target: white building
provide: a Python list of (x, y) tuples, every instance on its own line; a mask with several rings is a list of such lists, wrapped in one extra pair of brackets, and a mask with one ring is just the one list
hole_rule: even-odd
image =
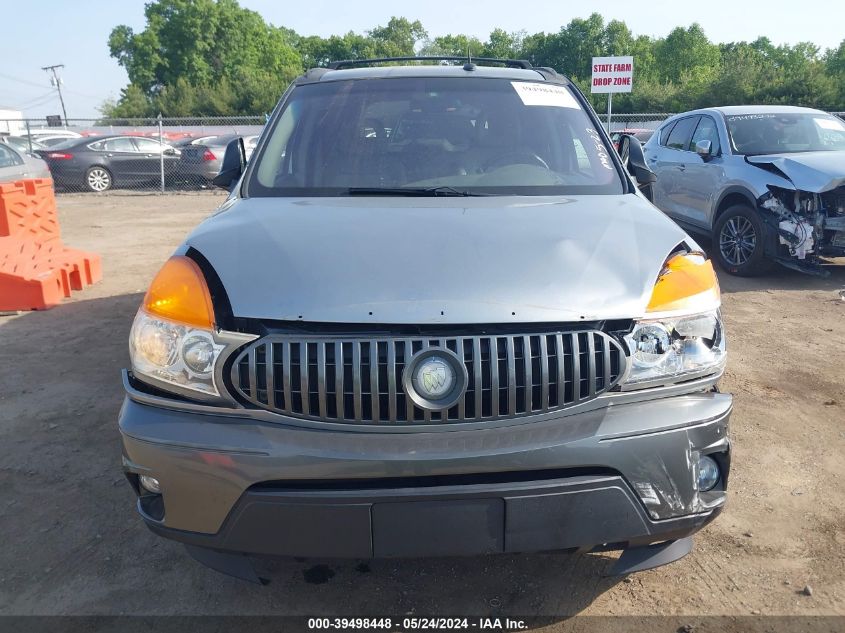
[(26, 134), (26, 128), (22, 111), (0, 106), (0, 134), (22, 135)]

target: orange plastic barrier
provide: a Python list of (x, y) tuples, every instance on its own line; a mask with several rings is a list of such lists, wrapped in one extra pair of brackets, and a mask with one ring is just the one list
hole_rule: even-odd
[(0, 237), (14, 237), (26, 239), (34, 239), (40, 242), (45, 242), (51, 239), (60, 239), (60, 233), (52, 181), (48, 179), (31, 179), (0, 184)]
[(51, 179), (31, 179), (0, 184), (0, 311), (43, 309), (55, 306), (71, 294), (71, 290), (80, 290), (102, 279), (101, 261), (99, 255), (65, 247), (61, 240)]

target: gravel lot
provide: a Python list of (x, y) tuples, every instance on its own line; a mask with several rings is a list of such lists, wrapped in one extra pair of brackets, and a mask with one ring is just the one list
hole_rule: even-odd
[(615, 556), (550, 554), (438, 560), (354, 562), (292, 560), (268, 564), (272, 583), (261, 588), (223, 576), (194, 563), (179, 545), (152, 536), (135, 515), (132, 494), (121, 473), (117, 413), (123, 397), (119, 371), (128, 364), (126, 337), (147, 282), (191, 227), (223, 200), (221, 194), (64, 196), (58, 200), (64, 242), (103, 254), (105, 280), (49, 311), (0, 318), (0, 614), (327, 614), (546, 615), (562, 621), (571, 614), (761, 615), (845, 615), (845, 355), (845, 304), (837, 292), (845, 286), (845, 265), (824, 281), (782, 269), (763, 279), (745, 280), (721, 275), (731, 358), (721, 389), (736, 394), (732, 428), (734, 456), (730, 503), (723, 516), (697, 536), (695, 551), (681, 562), (622, 580), (601, 577)]

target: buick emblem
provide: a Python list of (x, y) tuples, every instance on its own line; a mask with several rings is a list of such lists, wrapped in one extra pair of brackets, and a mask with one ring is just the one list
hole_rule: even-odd
[(416, 372), (416, 378), (417, 388), (421, 395), (429, 399), (435, 400), (441, 397), (450, 391), (454, 383), (455, 375), (451, 366), (441, 358), (434, 356), (425, 360), (418, 365)]
[(456, 404), (463, 395), (467, 385), (467, 370), (463, 363), (453, 351), (441, 347), (437, 348), (432, 347), (423, 350), (412, 358), (403, 373), (402, 381), (405, 392), (418, 407), (436, 411), (450, 408)]

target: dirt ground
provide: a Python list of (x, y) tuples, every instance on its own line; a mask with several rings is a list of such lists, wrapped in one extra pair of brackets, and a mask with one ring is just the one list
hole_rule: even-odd
[(445, 615), (546, 615), (560, 626), (574, 614), (701, 615), (845, 615), (845, 355), (845, 304), (837, 292), (845, 286), (845, 265), (825, 281), (782, 269), (765, 278), (749, 280), (720, 276), (731, 357), (721, 388), (736, 395), (731, 428), (734, 450), (730, 503), (721, 517), (697, 536), (693, 553), (675, 564), (620, 580), (601, 577), (614, 556), (550, 554), (436, 560), (352, 562), (290, 560), (271, 564), (271, 585), (255, 586), (212, 572), (191, 560), (181, 546), (151, 535), (134, 512), (133, 496), (121, 473), (117, 414), (123, 397), (119, 371), (128, 364), (127, 333), (147, 282), (187, 232), (224, 198), (208, 192), (182, 195), (64, 195), (58, 200), (64, 242), (103, 255), (105, 280), (49, 311), (0, 318), (0, 614), (228, 614), (369, 615), (407, 613)]

